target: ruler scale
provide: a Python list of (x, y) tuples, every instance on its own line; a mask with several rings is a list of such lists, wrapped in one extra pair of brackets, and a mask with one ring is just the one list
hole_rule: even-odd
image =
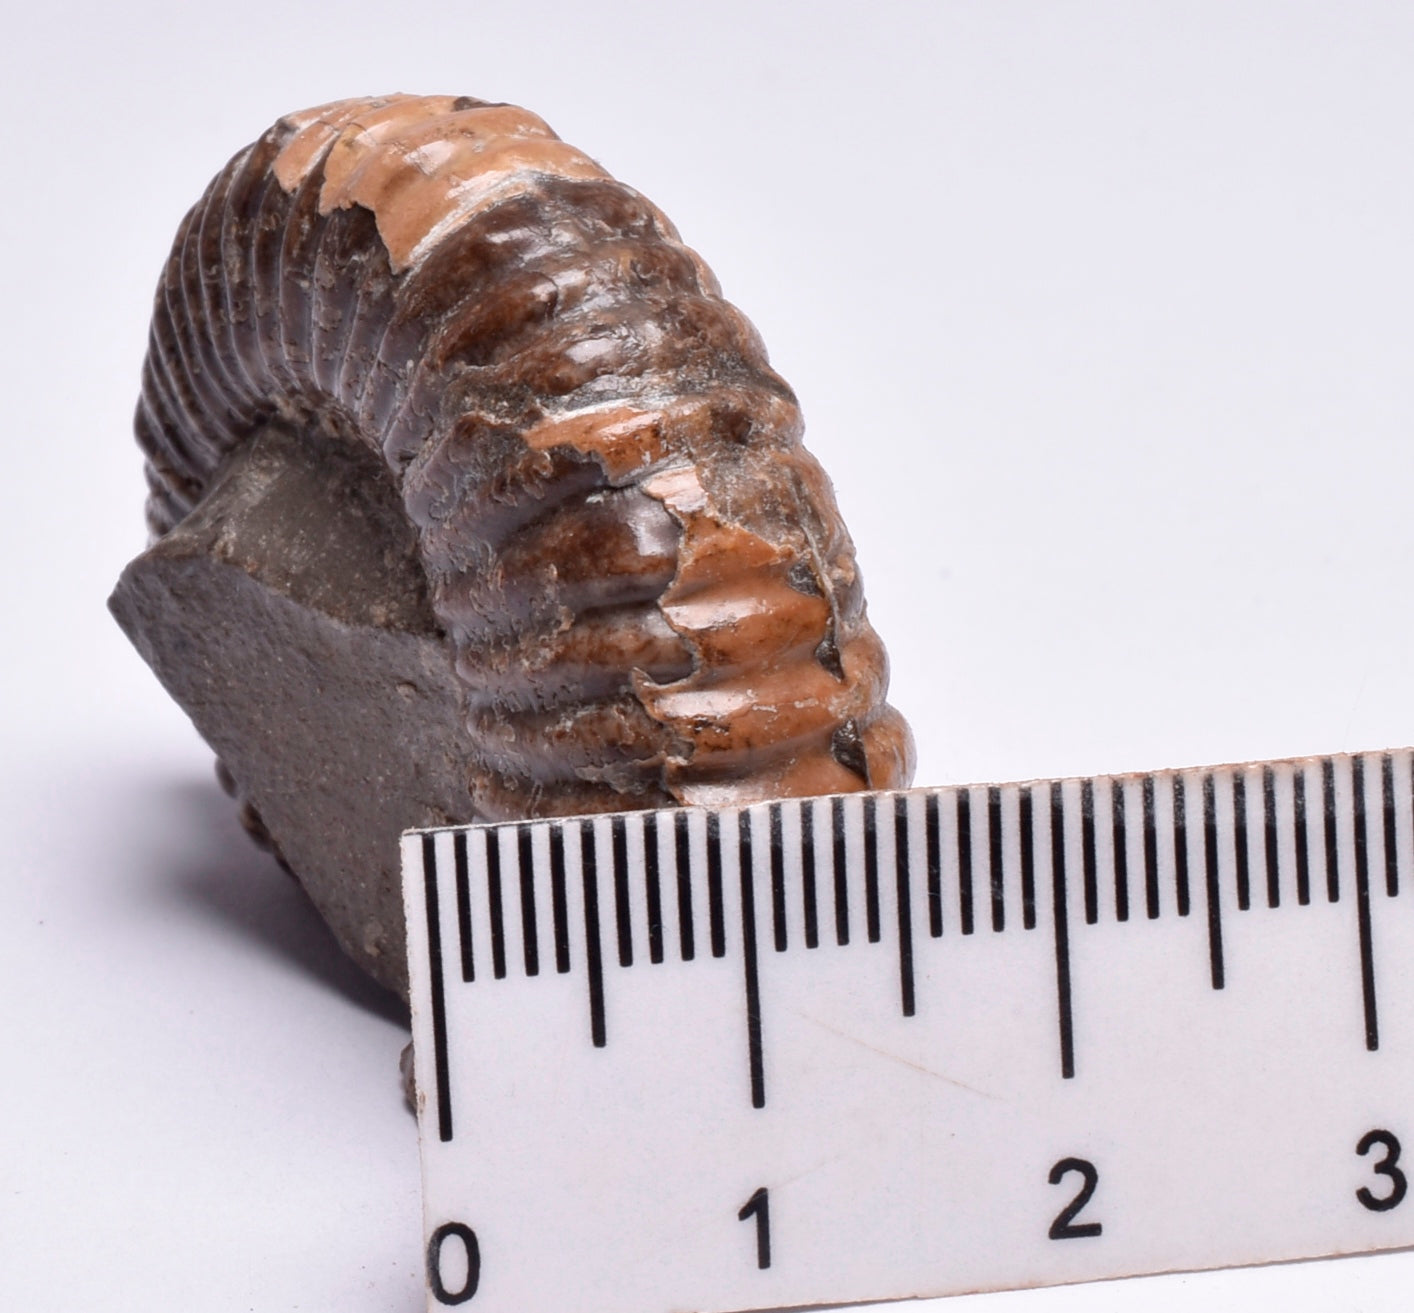
[(1409, 750), (1148, 774), (873, 794), (416, 832), (404, 847), (424, 1165), (429, 1305), (625, 1313), (758, 1308), (899, 1298), (1366, 1251), (1414, 1244), (1414, 1203), (1405, 1209), (1400, 1134), (1414, 1138), (1414, 913), (1399, 898), (1414, 856), (1414, 778)]

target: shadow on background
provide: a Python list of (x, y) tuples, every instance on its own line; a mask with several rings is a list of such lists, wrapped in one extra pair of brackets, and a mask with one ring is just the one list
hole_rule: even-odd
[(237, 820), (235, 803), (223, 793), (213, 777), (207, 783), (195, 778), (152, 781), (146, 788), (146, 810), (162, 827), (166, 839), (153, 874), (158, 897), (171, 897), (178, 909), (193, 914), (217, 934), (235, 938), (318, 981), (362, 1009), (404, 1028), (410, 1025), (407, 1005), (369, 978), (344, 954), (299, 884), (248, 838)]

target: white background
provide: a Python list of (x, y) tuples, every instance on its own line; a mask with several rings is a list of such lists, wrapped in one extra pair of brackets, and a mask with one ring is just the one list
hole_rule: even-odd
[[(385, 89), (463, 93), (523, 103), (665, 208), (757, 325), (806, 408), (810, 443), (834, 478), (894, 666), (894, 701), (913, 719), (923, 784), (1149, 767), (1414, 743), (1410, 561), (1414, 553), (1414, 10), (1404, 3), (659, 4), (88, 4), (10, 3), (0, 53), (4, 122), (0, 350), (5, 376), (3, 804), (8, 842), (0, 888), (0, 983), (8, 1060), (0, 1107), (0, 1306), (22, 1309), (414, 1312), (419, 1280), (415, 1132), (398, 1093), (399, 1018), (340, 958), (284, 876), (244, 843), (200, 743), (104, 613), (105, 594), (142, 539), (140, 461), (129, 434), (152, 288), (179, 219), (223, 161), (285, 110)], [(1407, 1308), (1414, 1260), (1402, 1256), (954, 1300), (957, 1313)]]

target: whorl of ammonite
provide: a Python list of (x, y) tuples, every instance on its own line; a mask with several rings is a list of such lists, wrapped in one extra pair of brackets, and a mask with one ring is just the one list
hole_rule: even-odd
[(748, 321), (721, 297), (716, 280), (657, 209), (522, 109), (465, 98), (395, 96), (345, 101), (285, 117), (225, 167), (183, 223), (159, 287), (136, 429), (148, 461), (150, 529), (160, 537), (197, 506), (230, 453), (272, 423), (381, 454), (415, 533), (433, 612), (449, 639), (465, 694), (471, 816), (505, 818), (905, 786), (911, 773), (911, 743), (903, 719), (885, 703), (886, 653), (867, 621), (852, 549), (823, 470), (802, 447), (799, 408)]

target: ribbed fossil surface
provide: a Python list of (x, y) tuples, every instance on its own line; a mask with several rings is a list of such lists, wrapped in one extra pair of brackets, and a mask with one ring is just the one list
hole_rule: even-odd
[(149, 464), (149, 524), (156, 540), (189, 517), (255, 434), (294, 433), (352, 469), (367, 451), (406, 520), (427, 610), (455, 670), (466, 770), (465, 819), (498, 819), (905, 786), (913, 758), (906, 724), (886, 702), (886, 653), (867, 621), (854, 555), (825, 474), (801, 445), (802, 422), (793, 392), (771, 369), (758, 335), (660, 211), (521, 109), (464, 98), (393, 96), (345, 101), (285, 117), (225, 167), (183, 222), (158, 290), (136, 430)]

